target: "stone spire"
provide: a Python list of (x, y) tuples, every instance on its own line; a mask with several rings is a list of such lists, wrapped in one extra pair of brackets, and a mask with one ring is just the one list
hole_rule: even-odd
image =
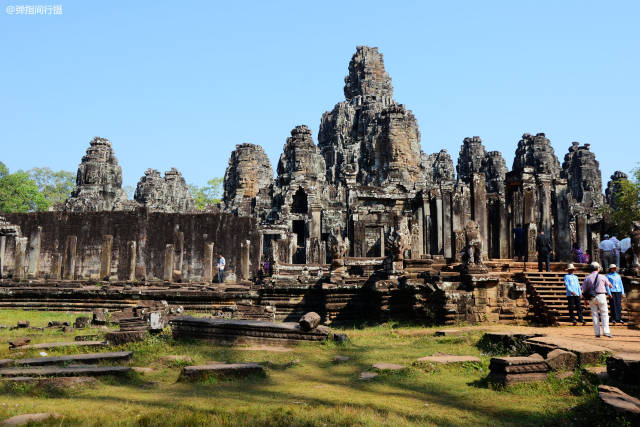
[(586, 144), (581, 146), (579, 142), (573, 142), (568, 152), (565, 156), (562, 166), (561, 176), (567, 179), (569, 192), (573, 201), (580, 204), (583, 209), (588, 213), (593, 213), (602, 207), (604, 201), (602, 193), (602, 180), (598, 162), (595, 158), (595, 154), (590, 151), (590, 144)]
[(125, 209), (128, 204), (127, 196), (122, 189), (122, 171), (115, 156), (109, 140), (101, 137), (95, 137), (91, 142), (86, 154), (82, 159), (77, 171), (76, 184), (69, 198), (65, 201), (65, 210), (72, 211), (107, 211)]
[(260, 190), (272, 184), (273, 180), (273, 170), (269, 159), (261, 146), (247, 143), (236, 145), (236, 149), (231, 154), (224, 178), (224, 188), (223, 201), (226, 210), (241, 215), (249, 215), (250, 213), (252, 200), (257, 196)]
[(618, 208), (617, 207), (615, 196), (616, 192), (620, 189), (621, 182), (627, 180), (628, 180), (628, 175), (621, 171), (615, 171), (611, 176), (606, 188), (605, 193), (605, 199), (606, 203), (614, 209)]
[(487, 191), (489, 193), (495, 193), (504, 194), (505, 188), (505, 181), (508, 170), (505, 160), (499, 151), (489, 151), (483, 160), (482, 168), (485, 174)]
[[(345, 100), (337, 104), (331, 112), (325, 112), (322, 117), (318, 138), (318, 146), (325, 160), (328, 183), (336, 185), (344, 184), (347, 176), (355, 175), (357, 184), (383, 186), (401, 181), (411, 187), (424, 182), (424, 171), (420, 167), (421, 160), (420, 137), (417, 122), (413, 114), (403, 106), (398, 104), (392, 99), (393, 91), (390, 78), (384, 68), (384, 62), (377, 48), (362, 46), (358, 46), (349, 65), (349, 74), (345, 79)], [(394, 185), (387, 188), (398, 188)]]
[(279, 186), (292, 185), (293, 182), (304, 181), (313, 183), (324, 184), (326, 180), (325, 175), (326, 171), (324, 159), (312, 139), (312, 132), (307, 126), (303, 125), (294, 128), (291, 132), (291, 136), (287, 138), (277, 169)]
[(525, 132), (518, 144), (513, 163), (513, 172), (517, 173), (521, 173), (525, 167), (532, 167), (537, 175), (542, 173), (551, 175), (552, 179), (560, 175), (560, 165), (548, 138), (547, 139), (544, 133), (539, 133), (533, 136)]
[(477, 136), (464, 138), (459, 155), (456, 169), (458, 174), (458, 179), (466, 183), (470, 183), (474, 173), (484, 172), (483, 165), (487, 153), (480, 137), (478, 135)]
[(455, 171), (452, 159), (446, 149), (442, 149), (440, 152), (429, 155), (430, 164), (432, 168), (430, 172), (432, 181), (436, 185), (440, 183), (453, 183), (455, 180)]
[(154, 169), (147, 169), (144, 176), (140, 180), (137, 185), (134, 197), (135, 201), (142, 204), (151, 210), (170, 213), (185, 212), (190, 212), (195, 210), (195, 204), (189, 190), (185, 180), (177, 169), (173, 168), (165, 173), (164, 179), (160, 174), (160, 172)]
[(351, 100), (359, 96), (368, 99), (382, 100), (385, 97), (391, 99), (393, 95), (393, 89), (390, 78), (384, 67), (383, 55), (379, 53), (377, 47), (357, 46), (356, 51), (349, 64), (349, 75), (345, 77), (345, 83), (344, 92), (346, 100)]

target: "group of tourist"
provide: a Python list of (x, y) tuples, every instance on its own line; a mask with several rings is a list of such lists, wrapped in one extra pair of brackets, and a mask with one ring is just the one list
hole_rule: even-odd
[(625, 295), (622, 279), (618, 273), (616, 264), (610, 264), (606, 275), (600, 273), (601, 268), (599, 263), (593, 261), (590, 265), (591, 272), (584, 280), (581, 286), (578, 278), (574, 273), (576, 267), (572, 264), (567, 265), (567, 273), (564, 277), (570, 320), (573, 325), (577, 325), (575, 314), (577, 313), (578, 321), (585, 325), (582, 312), (581, 296), (587, 301), (591, 310), (595, 336), (600, 338), (601, 332), (607, 337), (612, 338), (609, 325), (609, 312), (607, 298), (611, 299), (611, 316), (613, 325), (619, 324), (623, 325), (622, 314), (622, 299)]

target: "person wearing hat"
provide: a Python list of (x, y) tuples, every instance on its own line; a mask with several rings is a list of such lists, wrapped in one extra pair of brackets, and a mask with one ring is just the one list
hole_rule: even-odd
[(578, 277), (574, 274), (575, 268), (573, 264), (568, 264), (567, 269), (567, 273), (564, 277), (564, 281), (568, 303), (568, 307), (570, 319), (574, 326), (577, 325), (574, 313), (576, 309), (578, 316), (578, 320), (584, 325), (586, 324), (583, 319), (582, 306), (580, 299), (582, 292)]
[(582, 290), (584, 297), (588, 300), (592, 315), (595, 336), (599, 338), (601, 334), (600, 329), (602, 326), (602, 331), (605, 336), (612, 338), (610, 331), (607, 301), (607, 287), (611, 288), (612, 286), (608, 279), (604, 275), (600, 274), (600, 263), (593, 262), (589, 265), (592, 271), (585, 279), (582, 286)]
[(621, 277), (617, 272), (617, 265), (611, 264), (609, 267), (609, 272), (606, 276), (612, 286), (611, 288), (607, 288), (607, 292), (611, 299), (611, 308), (613, 325), (616, 325), (617, 323), (624, 324), (622, 320), (622, 299), (625, 295), (624, 288)]

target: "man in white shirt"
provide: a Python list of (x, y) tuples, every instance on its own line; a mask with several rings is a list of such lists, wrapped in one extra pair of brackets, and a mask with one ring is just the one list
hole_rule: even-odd
[(604, 234), (604, 240), (602, 240), (599, 246), (600, 253), (600, 257), (604, 265), (615, 264), (615, 242), (611, 241), (608, 234)]

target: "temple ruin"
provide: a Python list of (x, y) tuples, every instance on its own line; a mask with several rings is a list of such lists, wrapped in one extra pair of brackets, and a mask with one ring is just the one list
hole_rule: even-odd
[[(277, 317), (284, 318), (312, 310), (322, 314), (325, 320), (383, 320), (391, 318), (444, 322), (490, 320), (516, 322), (544, 317), (544, 298), (531, 287), (534, 280), (526, 277), (527, 264), (536, 260), (535, 239), (540, 230), (551, 236), (556, 261), (571, 261), (571, 246), (576, 242), (598, 260), (598, 243), (603, 232), (602, 207), (606, 204), (615, 207), (614, 191), (627, 176), (616, 171), (604, 191), (599, 165), (589, 145), (572, 142), (561, 164), (545, 133), (524, 133), (518, 142), (510, 171), (500, 151), (490, 151), (479, 136), (463, 138), (456, 165), (447, 150), (423, 153), (417, 120), (408, 108), (394, 99), (392, 84), (379, 49), (360, 45), (350, 61), (344, 87), (344, 98), (322, 116), (316, 144), (311, 130), (305, 125), (296, 126), (286, 140), (275, 171), (261, 146), (243, 142), (232, 151), (224, 177), (223, 200), (218, 208), (198, 212), (182, 175), (174, 168), (164, 174), (149, 168), (137, 185), (134, 200), (128, 200), (122, 188), (122, 173), (109, 140), (95, 137), (79, 165), (76, 186), (67, 202), (56, 211), (25, 214), (7, 214), (0, 226), (3, 285), (31, 279), (34, 288), (49, 289), (52, 282), (109, 282), (102, 295), (88, 288), (71, 292), (77, 298), (102, 299), (116, 305), (136, 294), (152, 300), (156, 294), (198, 310), (239, 301), (276, 307)], [(215, 254), (224, 252), (228, 262), (226, 287), (214, 287)], [(512, 231), (519, 226), (525, 231), (525, 263), (515, 263)], [(19, 286), (11, 291), (14, 299), (33, 297), (35, 289)], [(63, 302), (71, 297), (47, 291)], [(270, 271), (263, 271), (263, 262), (269, 261)]]

